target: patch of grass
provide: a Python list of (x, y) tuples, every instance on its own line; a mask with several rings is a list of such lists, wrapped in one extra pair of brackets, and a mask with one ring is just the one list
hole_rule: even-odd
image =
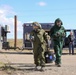
[(15, 67), (5, 65), (5, 66), (0, 67), (0, 69), (8, 71), (11, 70), (16, 70), (16, 68), (13, 68)]
[(0, 68), (4, 66), (6, 65), (2, 62), (0, 62)]
[[(23, 40), (21, 39), (17, 39), (17, 47), (21, 48), (23, 44)], [(8, 39), (9, 45), (10, 47), (14, 47), (14, 39)]]

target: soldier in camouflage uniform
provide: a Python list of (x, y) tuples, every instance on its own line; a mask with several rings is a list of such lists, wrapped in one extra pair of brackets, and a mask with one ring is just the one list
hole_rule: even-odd
[(34, 58), (34, 62), (36, 66), (36, 70), (37, 68), (37, 66), (41, 66), (41, 70), (43, 70), (43, 68), (45, 65), (45, 59), (44, 54), (46, 47), (47, 36), (46, 32), (42, 29), (41, 25), (37, 22), (34, 22), (32, 23), (33, 27), (33, 31), (31, 33), (33, 44), (33, 48)]
[(50, 29), (50, 37), (54, 38), (53, 39), (54, 45), (54, 49), (56, 57), (56, 59), (55, 64), (59, 67), (61, 67), (61, 59), (62, 51), (64, 40), (63, 40), (66, 34), (65, 35), (65, 30), (63, 26), (62, 27), (62, 22), (58, 17), (55, 21), (55, 25)]

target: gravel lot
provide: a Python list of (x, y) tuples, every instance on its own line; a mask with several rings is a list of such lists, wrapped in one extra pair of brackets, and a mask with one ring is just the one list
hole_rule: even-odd
[(24, 52), (14, 52), (4, 51), (6, 52), (2, 51), (0, 53), (0, 62), (7, 63), (5, 64), (10, 65), (15, 68), (17, 69), (13, 70), (15, 69), (10, 69), (6, 70), (0, 69), (0, 75), (76, 75), (76, 54), (74, 55), (69, 55), (68, 52), (67, 51), (64, 52), (67, 52), (67, 53), (62, 55), (62, 67), (57, 67), (56, 68), (55, 63), (46, 64), (45, 71), (44, 72), (36, 71), (34, 69), (35, 65), (32, 63), (34, 63), (33, 60), (33, 54), (29, 54)]

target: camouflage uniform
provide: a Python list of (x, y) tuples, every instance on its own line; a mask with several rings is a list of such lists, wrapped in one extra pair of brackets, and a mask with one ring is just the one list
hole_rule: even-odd
[[(55, 20), (55, 25), (51, 28), (50, 32), (50, 36), (53, 38), (54, 46), (54, 50), (56, 55), (56, 59), (55, 63), (57, 64), (61, 64), (61, 58), (63, 45), (64, 41), (63, 38), (64, 38), (66, 34), (65, 35), (65, 30), (63, 26), (62, 27), (62, 22), (59, 18)], [(61, 26), (59, 28), (59, 25), (58, 27), (56, 23), (60, 21), (61, 22)]]
[(36, 22), (35, 22), (31, 25), (35, 25), (39, 27), (38, 29), (32, 31), (31, 34), (33, 37), (33, 48), (34, 58), (34, 62), (36, 65), (37, 66), (44, 66), (45, 65), (45, 61), (44, 54), (46, 47), (46, 43), (47, 39), (45, 31), (42, 29), (40, 24)]

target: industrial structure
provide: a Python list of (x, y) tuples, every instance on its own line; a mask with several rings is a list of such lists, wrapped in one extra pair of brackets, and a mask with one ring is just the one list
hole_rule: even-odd
[(8, 25), (2, 26), (1, 24), (0, 26), (0, 49), (4, 48), (5, 49), (9, 47), (9, 42), (7, 40), (7, 33), (10, 33)]

